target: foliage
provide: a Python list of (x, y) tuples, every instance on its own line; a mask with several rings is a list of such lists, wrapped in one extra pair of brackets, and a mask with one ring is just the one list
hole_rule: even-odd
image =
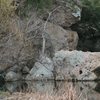
[[(94, 46), (99, 39), (100, 37), (100, 0), (81, 0), (82, 2), (82, 6), (83, 4), (82, 8), (81, 19), (79, 22), (72, 26), (72, 29), (78, 32), (78, 34), (80, 39), (79, 43), (80, 41), (80, 46), (81, 44), (82, 46), (81, 39), (83, 43), (84, 40), (84, 43), (86, 43), (85, 41), (90, 41), (90, 44), (91, 45), (91, 42)], [(84, 46), (85, 48), (85, 45), (87, 49), (91, 51), (94, 51), (95, 50), (95, 47), (92, 46), (90, 47), (86, 45), (83, 44)], [(89, 42), (86, 42), (88, 43), (89, 43)], [(94, 50), (92, 49), (94, 48)]]
[[(5, 31), (7, 31), (9, 29), (9, 25), (11, 20), (11, 16), (12, 18), (14, 16), (14, 12), (15, 8), (12, 4), (11, 6), (12, 0), (0, 0), (0, 32)], [(3, 29), (3, 30), (2, 31), (2, 29)]]
[(100, 32), (100, 0), (82, 0), (83, 5), (82, 18), (81, 19), (82, 23), (84, 23), (88, 24), (89, 27), (91, 27)]
[(89, 21), (93, 20), (92, 21), (96, 20), (94, 21), (100, 21), (100, 12), (99, 14), (100, 10), (100, 0), (83, 0), (83, 4), (85, 7), (87, 11), (87, 15), (86, 13), (87, 17), (86, 15), (87, 19), (88, 17), (92, 20), (89, 20)]
[(82, 0), (82, 3), (86, 6), (93, 9), (100, 7), (100, 1), (98, 0)]

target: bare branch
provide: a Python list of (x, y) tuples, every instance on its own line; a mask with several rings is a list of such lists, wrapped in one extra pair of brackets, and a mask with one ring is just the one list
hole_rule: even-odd
[(45, 46), (46, 40), (45, 35), (46, 31), (45, 33), (46, 29), (47, 23), (49, 20), (53, 12), (54, 12), (62, 6), (59, 6), (57, 7), (51, 12), (50, 12), (48, 17), (45, 23), (44, 24), (44, 28), (42, 36), (43, 40), (42, 53), (44, 55), (45, 50)]

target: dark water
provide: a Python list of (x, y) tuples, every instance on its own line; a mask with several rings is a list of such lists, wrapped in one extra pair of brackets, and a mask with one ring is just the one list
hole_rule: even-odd
[(100, 100), (100, 82), (75, 82), (71, 83), (73, 82), (59, 81), (56, 82), (52, 81), (25, 81), (27, 82), (23, 81), (17, 81), (15, 82), (9, 82), (4, 84), (0, 84), (0, 91), (3, 92), (7, 92), (7, 91), (12, 94), (12, 93), (17, 92), (30, 92), (37, 93), (35, 92), (47, 93), (52, 94), (57, 93), (58, 95), (64, 93), (64, 90), (65, 92), (68, 88), (69, 87), (70, 89), (70, 86), (73, 86), (77, 94), (78, 95), (83, 94), (80, 96), (84, 97), (84, 96), (88, 98), (88, 100)]

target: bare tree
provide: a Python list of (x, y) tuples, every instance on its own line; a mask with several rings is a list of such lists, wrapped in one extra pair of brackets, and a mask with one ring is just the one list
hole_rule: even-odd
[(42, 54), (44, 55), (45, 54), (45, 50), (46, 40), (45, 34), (47, 34), (46, 31), (47, 22), (48, 22), (53, 12), (54, 12), (62, 6), (59, 6), (57, 7), (53, 10), (50, 12), (47, 13), (49, 14), (47, 19), (45, 23), (44, 22), (44, 27), (42, 36), (43, 40), (42, 49)]

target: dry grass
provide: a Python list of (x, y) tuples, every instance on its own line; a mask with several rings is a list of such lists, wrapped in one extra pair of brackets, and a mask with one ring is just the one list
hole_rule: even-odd
[(15, 13), (16, 6), (14, 5), (12, 5), (13, 0), (0, 0), (0, 33), (7, 33), (5, 32), (9, 33), (13, 33), (18, 36), (18, 34), (21, 38), (23, 36), (20, 36), (22, 32), (21, 32), (19, 27), (18, 26), (19, 23), (17, 22), (19, 21), (18, 18)]
[(13, 96), (7, 98), (7, 100), (79, 100), (73, 95), (75, 94), (69, 93), (65, 93), (62, 95), (55, 95), (57, 94), (53, 95), (46, 94), (36, 93), (26, 93), (28, 94), (20, 93), (21, 94), (17, 93), (15, 94), (13, 94)]
[(9, 27), (12, 17), (14, 17), (15, 13), (14, 15), (15, 10), (15, 6), (11, 5), (11, 4), (13, 0), (0, 0), (0, 32), (4, 32), (9, 30)]
[(38, 93), (40, 92), (36, 93), (14, 93), (9, 97), (5, 99), (8, 100), (88, 100), (86, 99), (81, 99), (81, 95), (79, 96), (77, 95), (75, 89), (71, 86), (69, 89), (64, 92), (60, 93), (52, 93), (54, 94), (50, 93), (52, 94), (48, 93)]
[(17, 6), (11, 3), (13, 3), (13, 0), (0, 0), (0, 37), (7, 36), (5, 35), (10, 34), (8, 36), (12, 37), (10, 36), (16, 36), (16, 37), (19, 41), (20, 39), (22, 43), (23, 40), (23, 33), (20, 28), (20, 24), (21, 26), (20, 21), (20, 19), (15, 13), (16, 8), (17, 10)]

